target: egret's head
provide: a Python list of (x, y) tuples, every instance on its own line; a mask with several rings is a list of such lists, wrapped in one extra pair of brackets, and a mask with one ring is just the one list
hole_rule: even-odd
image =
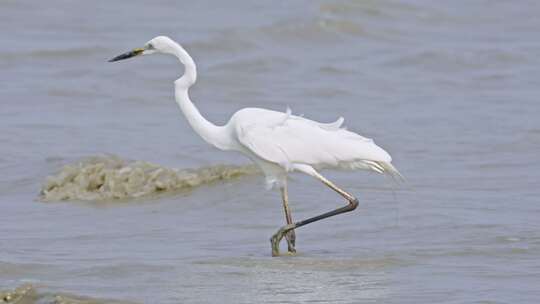
[(136, 48), (132, 50), (125, 53), (119, 55), (109, 60), (109, 62), (113, 62), (130, 58), (135, 57), (141, 55), (147, 55), (155, 53), (170, 53), (174, 51), (173, 45), (174, 47), (175, 42), (169, 38), (165, 36), (158, 36), (149, 41), (141, 48)]

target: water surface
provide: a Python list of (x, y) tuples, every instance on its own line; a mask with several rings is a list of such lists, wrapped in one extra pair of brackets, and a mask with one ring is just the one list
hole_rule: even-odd
[[(535, 1), (308, 1), (259, 3), (250, 1), (135, 2), (7, 1), (0, 2), (0, 80), (1, 84), (0, 140), (0, 289), (11, 289), (30, 282), (45, 294), (56, 292), (143, 303), (360, 303), (538, 303), (540, 299), (540, 207), (538, 203), (540, 168), (540, 107), (538, 101), (540, 82), (539, 4)], [(284, 221), (278, 192), (265, 190), (262, 176), (203, 186), (189, 191), (119, 203), (40, 202), (37, 197), (45, 177), (82, 158), (110, 153), (131, 160), (142, 160), (173, 168), (193, 168), (224, 164), (247, 164), (243, 156), (216, 151), (195, 135), (174, 104), (172, 84), (183, 70), (173, 57), (157, 56), (110, 64), (105, 61), (162, 33), (180, 41), (198, 62), (199, 81), (192, 91), (192, 98), (210, 120), (222, 124), (238, 109), (254, 105), (284, 111), (288, 105), (296, 113), (328, 123), (343, 115), (349, 128), (373, 139), (393, 155), (395, 165), (407, 177), (407, 185), (397, 188), (381, 176), (364, 172), (325, 172), (328, 177), (361, 198), (357, 212), (298, 229), (297, 257), (271, 258), (268, 238)], [(302, 219), (343, 204), (336, 195), (308, 177), (296, 176), (289, 186), (294, 219)]]

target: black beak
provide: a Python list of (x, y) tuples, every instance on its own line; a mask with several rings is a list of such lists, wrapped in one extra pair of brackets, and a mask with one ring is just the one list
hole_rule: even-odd
[(113, 62), (126, 59), (137, 56), (143, 53), (144, 49), (140, 48), (138, 48), (131, 51), (124, 53), (113, 58), (109, 60), (109, 62)]

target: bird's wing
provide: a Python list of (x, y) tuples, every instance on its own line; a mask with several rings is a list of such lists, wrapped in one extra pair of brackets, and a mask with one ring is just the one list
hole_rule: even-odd
[[(316, 167), (346, 167), (359, 162), (368, 161), (390, 163), (391, 159), (390, 155), (371, 140), (360, 135), (342, 128), (343, 118), (338, 119), (335, 123), (325, 124), (294, 115), (288, 111), (284, 113), (259, 109), (248, 110), (238, 114), (235, 120), (235, 126), (238, 141), (256, 155), (270, 162), (276, 163), (286, 168), (292, 164), (306, 164)], [(369, 166), (364, 166), (370, 170)]]

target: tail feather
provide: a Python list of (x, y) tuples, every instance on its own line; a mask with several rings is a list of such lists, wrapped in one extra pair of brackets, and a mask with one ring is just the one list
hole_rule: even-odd
[(401, 182), (405, 181), (405, 179), (401, 173), (389, 162), (383, 162), (380, 161), (376, 162), (378, 166), (383, 168), (383, 174), (385, 174), (391, 177), (396, 181), (401, 181)]
[[(403, 182), (406, 180), (403, 176), (391, 163), (386, 161), (381, 161), (367, 160), (359, 160), (351, 162), (343, 162), (338, 164), (339, 168), (350, 170), (370, 170), (382, 174), (389, 176), (395, 181), (399, 182)], [(317, 167), (321, 169), (325, 167)]]

